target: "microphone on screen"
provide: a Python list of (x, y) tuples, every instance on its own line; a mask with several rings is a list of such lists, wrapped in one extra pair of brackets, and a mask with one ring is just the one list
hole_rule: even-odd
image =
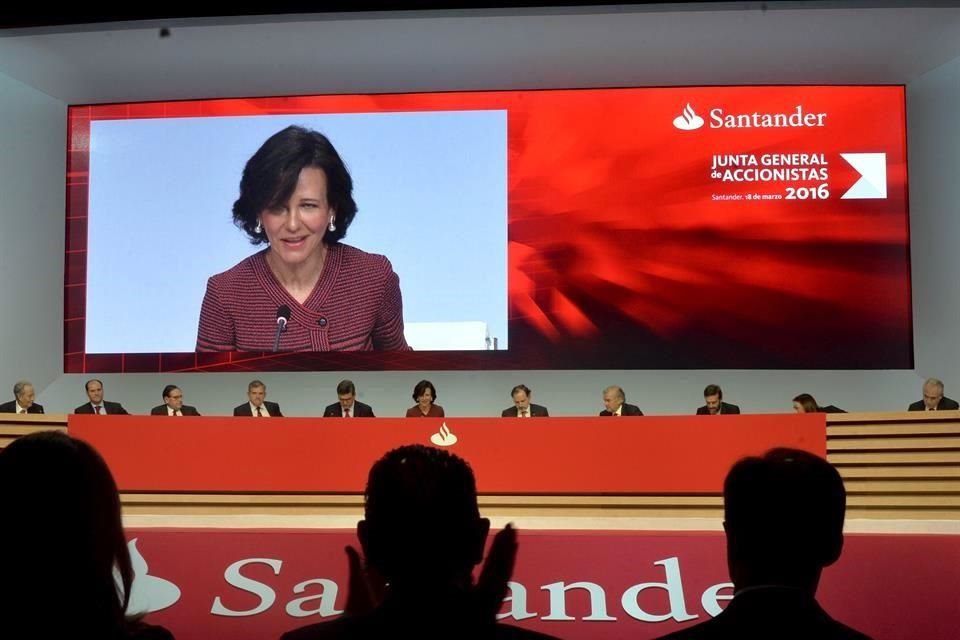
[(281, 305), (277, 308), (276, 317), (276, 323), (277, 325), (273, 349), (273, 353), (278, 351), (281, 334), (286, 327), (291, 315), (291, 311), (288, 305)]

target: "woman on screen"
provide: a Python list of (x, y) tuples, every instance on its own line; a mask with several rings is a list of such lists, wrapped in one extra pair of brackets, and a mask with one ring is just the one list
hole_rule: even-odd
[[(323, 134), (293, 125), (271, 136), (247, 162), (240, 182), (240, 195), (233, 207), (233, 219), (255, 245), (267, 243), (268, 247), (209, 279), (201, 308), (196, 351), (323, 351), (406, 350), (399, 279), (388, 259), (341, 243), (358, 210), (352, 196), (352, 180), (336, 149)], [(288, 320), (281, 331), (281, 315)]]
[(405, 417), (444, 417), (445, 415), (443, 408), (435, 403), (437, 396), (436, 390), (432, 382), (426, 380), (422, 380), (416, 384), (411, 397), (418, 403), (406, 411)]

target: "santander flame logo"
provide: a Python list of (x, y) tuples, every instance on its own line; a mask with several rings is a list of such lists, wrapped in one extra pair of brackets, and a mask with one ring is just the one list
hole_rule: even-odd
[(451, 446), (457, 443), (458, 439), (456, 435), (449, 429), (444, 421), (438, 433), (433, 434), (430, 439), (431, 443), (437, 446), (444, 447)]
[(673, 120), (673, 125), (678, 129), (686, 131), (691, 131), (701, 128), (705, 122), (703, 118), (697, 115), (689, 102), (683, 110), (681, 115), (677, 117)]
[(165, 579), (149, 575), (149, 569), (146, 561), (137, 548), (138, 537), (128, 541), (128, 547), (134, 572), (134, 580), (131, 587), (131, 591), (127, 614), (135, 614), (150, 613), (170, 607), (180, 599), (181, 591), (177, 585)]

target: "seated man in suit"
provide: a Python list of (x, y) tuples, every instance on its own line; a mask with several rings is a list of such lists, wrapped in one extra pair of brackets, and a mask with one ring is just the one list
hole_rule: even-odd
[(793, 449), (774, 449), (759, 457), (746, 458), (735, 464), (728, 474), (724, 486), (724, 503), (728, 569), (734, 586), (734, 597), (723, 612), (713, 619), (666, 636), (669, 640), (699, 640), (743, 638), (766, 638), (782, 640), (868, 640), (866, 636), (834, 620), (820, 607), (815, 598), (822, 570), (837, 561), (842, 551), (846, 496), (841, 476), (829, 463), (813, 454)]
[(625, 394), (621, 387), (617, 386), (610, 386), (603, 390), (603, 401), (605, 408), (599, 415), (602, 416), (644, 416), (642, 412), (637, 406), (625, 403)]
[(445, 450), (419, 445), (407, 445), (388, 452), (370, 470), (365, 492), (364, 517), (356, 526), (363, 557), (352, 547), (347, 548), (349, 575), (345, 614), (329, 621), (310, 624), (285, 633), (280, 640), (388, 639), (409, 640), (500, 640), (547, 639), (552, 637), (497, 622), (497, 616), (507, 592), (517, 553), (516, 532), (510, 524), (494, 536), (478, 579), (473, 579), (474, 569), (483, 559), (491, 522), (479, 514), (475, 476), (466, 461)]
[(338, 385), (336, 390), (338, 396), (339, 402), (327, 406), (322, 417), (375, 417), (372, 407), (357, 400), (356, 399), (356, 391), (354, 383), (349, 380), (343, 380)]
[(697, 409), (696, 415), (717, 415), (740, 414), (740, 408), (736, 405), (730, 404), (722, 401), (723, 395), (722, 390), (718, 385), (710, 384), (704, 390), (704, 397), (705, 405)]
[(18, 381), (13, 388), (15, 399), (6, 403), (0, 404), (0, 413), (31, 414), (43, 414), (44, 410), (42, 406), (34, 402), (35, 394), (34, 386), (29, 381)]
[(514, 402), (514, 406), (503, 410), (501, 416), (506, 418), (509, 417), (518, 417), (522, 418), (531, 417), (549, 417), (548, 409), (542, 405), (532, 404), (530, 400), (532, 393), (529, 388), (522, 384), (514, 387), (511, 392), (511, 396)]
[(956, 401), (948, 398), (944, 396), (944, 386), (942, 381), (934, 378), (930, 378), (925, 381), (922, 389), (923, 399), (909, 405), (908, 411), (934, 411), (955, 410), (960, 409), (960, 404)]
[(253, 380), (248, 385), (248, 402), (236, 407), (233, 412), (233, 416), (262, 417), (283, 417), (278, 403), (266, 401), (266, 386), (261, 380)]
[(85, 389), (89, 402), (77, 407), (74, 411), (75, 414), (115, 415), (128, 415), (128, 412), (124, 409), (120, 403), (110, 402), (103, 399), (104, 392), (102, 382), (97, 379), (91, 379), (86, 382)]
[(183, 393), (181, 389), (174, 385), (167, 385), (162, 392), (164, 403), (151, 409), (151, 415), (184, 416), (199, 416), (199, 413), (195, 407), (183, 404)]

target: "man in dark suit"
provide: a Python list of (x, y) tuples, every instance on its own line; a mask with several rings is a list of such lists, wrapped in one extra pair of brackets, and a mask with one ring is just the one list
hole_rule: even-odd
[(721, 401), (723, 396), (722, 390), (718, 385), (710, 384), (704, 390), (704, 397), (705, 405), (697, 409), (696, 415), (717, 415), (740, 414), (740, 410), (738, 406)]
[(184, 416), (199, 416), (200, 414), (195, 407), (183, 404), (183, 393), (181, 389), (174, 385), (167, 385), (162, 392), (164, 403), (150, 410), (151, 415)]
[(960, 409), (960, 404), (956, 401), (948, 398), (944, 396), (944, 386), (942, 381), (934, 378), (930, 378), (925, 381), (922, 389), (923, 399), (909, 405), (908, 411), (936, 411), (955, 410)]
[(89, 402), (77, 407), (74, 411), (75, 414), (117, 415), (129, 415), (120, 403), (110, 402), (103, 399), (104, 392), (102, 382), (97, 379), (87, 380), (85, 385), (85, 389)]
[(531, 417), (549, 417), (548, 409), (542, 405), (532, 404), (530, 400), (532, 393), (529, 388), (522, 384), (514, 387), (511, 392), (511, 396), (514, 402), (514, 406), (503, 410), (501, 416), (505, 418), (512, 417), (518, 417), (522, 418)]
[(605, 410), (600, 412), (599, 416), (643, 416), (642, 411), (635, 405), (625, 403), (625, 394), (621, 387), (617, 386), (610, 386), (603, 390), (603, 399)]
[[(329, 621), (310, 624), (285, 633), (280, 640), (435, 640), (549, 640), (551, 636), (497, 622), (497, 616), (508, 590), (517, 552), (516, 530), (509, 524), (495, 535), (483, 559), (491, 522), (479, 514), (474, 473), (465, 461), (448, 451), (420, 445), (407, 445), (388, 452), (369, 471), (364, 503), (364, 519), (357, 523), (357, 535), (364, 557), (353, 547), (346, 547), (349, 573), (344, 615)], [(474, 569), (484, 559), (483, 567), (474, 578)]]
[(727, 560), (735, 595), (724, 611), (713, 619), (663, 637), (670, 640), (757, 639), (766, 638), (782, 640), (869, 640), (866, 636), (834, 620), (820, 607), (815, 598), (822, 570), (837, 561), (842, 551), (846, 496), (841, 476), (829, 463), (813, 454), (793, 449), (774, 449), (759, 457), (746, 458), (736, 463), (728, 474), (724, 486), (725, 529), (727, 542)]
[(262, 417), (284, 417), (278, 404), (266, 400), (266, 386), (261, 380), (253, 380), (248, 385), (248, 402), (236, 407), (233, 412), (233, 416)]
[(0, 413), (31, 414), (43, 414), (44, 410), (42, 406), (34, 402), (35, 394), (34, 386), (29, 381), (18, 381), (13, 388), (15, 400), (0, 404)]
[(357, 417), (367, 417), (371, 418), (375, 417), (372, 407), (357, 400), (356, 399), (356, 391), (354, 383), (349, 380), (343, 380), (338, 385), (336, 389), (339, 401), (326, 407), (324, 412), (323, 417), (340, 417), (344, 418)]

